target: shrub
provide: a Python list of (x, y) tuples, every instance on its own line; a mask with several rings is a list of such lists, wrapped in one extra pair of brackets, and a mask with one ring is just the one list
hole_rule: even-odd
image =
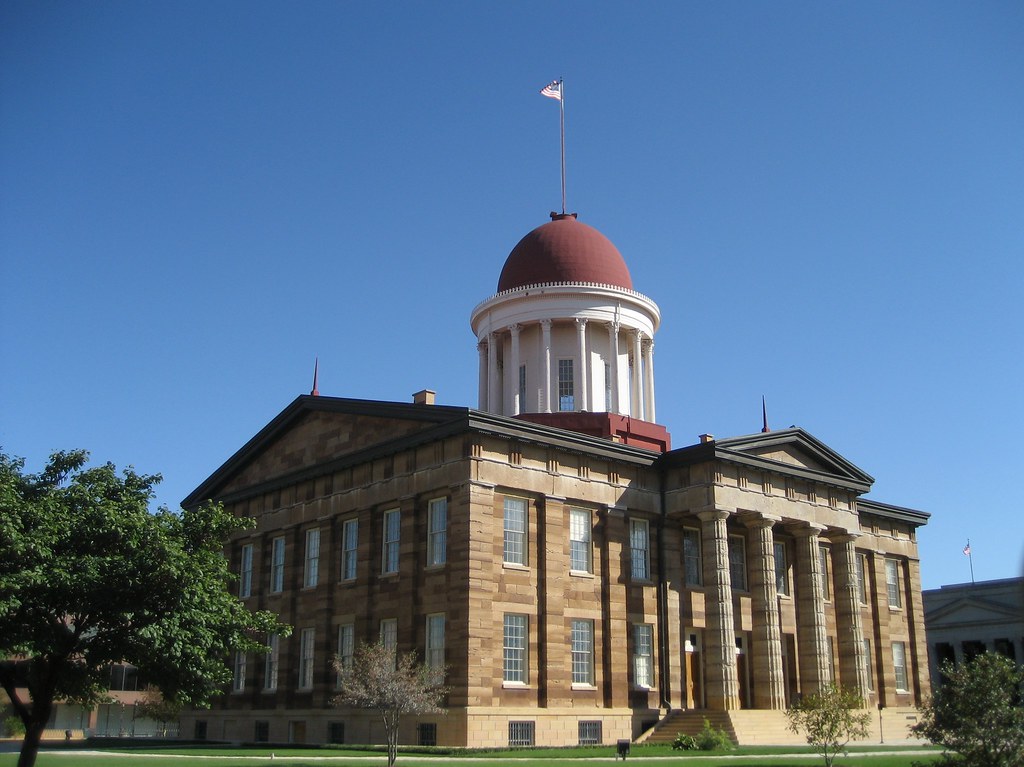
[(697, 748), (695, 737), (682, 733), (677, 733), (671, 745), (673, 750), (693, 750)]
[(733, 748), (733, 742), (729, 735), (722, 729), (715, 728), (706, 717), (703, 723), (702, 731), (694, 738), (697, 748), (704, 751), (727, 750)]
[(10, 715), (3, 720), (3, 726), (4, 732), (7, 737), (22, 737), (25, 733), (25, 727), (20, 717), (15, 715)]

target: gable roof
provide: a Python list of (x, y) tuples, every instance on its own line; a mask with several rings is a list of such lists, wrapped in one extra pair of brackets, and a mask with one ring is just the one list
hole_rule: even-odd
[[(655, 463), (658, 453), (592, 436), (462, 407), (300, 395), (228, 459), (180, 503), (185, 508), (193, 507), (210, 498), (228, 500), (276, 486), (306, 479), (464, 432), (479, 432), (647, 466)], [(360, 427), (388, 424), (391, 428), (380, 429), (359, 439), (335, 440), (329, 444), (312, 432), (307, 439), (303, 431), (309, 420), (316, 416), (360, 419), (350, 431), (358, 432)], [(261, 458), (290, 439), (294, 454), (286, 467), (278, 466), (276, 474), (260, 466)]]
[(666, 454), (664, 459), (668, 465), (684, 465), (711, 460), (720, 460), (842, 487), (860, 493), (867, 493), (874, 481), (873, 477), (798, 426), (782, 430), (714, 440), (692, 446), (678, 449)]

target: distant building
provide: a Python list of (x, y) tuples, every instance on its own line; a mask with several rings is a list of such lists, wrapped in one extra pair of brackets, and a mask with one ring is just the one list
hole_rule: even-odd
[(958, 664), (986, 651), (999, 653), (1024, 665), (1024, 578), (1005, 579), (949, 585), (923, 592), (929, 661), (932, 679), (938, 684), (941, 679), (938, 667), (948, 660)]
[(350, 658), (356, 643), (378, 640), (450, 669), (448, 715), (408, 720), (402, 741), (466, 746), (561, 745), (638, 738), (659, 722), (671, 734), (713, 717), (743, 742), (788, 740), (782, 713), (787, 704), (833, 680), (860, 690), (869, 706), (882, 708), (887, 738), (895, 736), (929, 692), (917, 535), (928, 514), (864, 498), (874, 479), (799, 427), (723, 439), (704, 434), (695, 444), (672, 450), (669, 433), (656, 420), (653, 339), (661, 320), (658, 305), (634, 289), (625, 261), (608, 239), (573, 216), (555, 215), (511, 250), (494, 294), (473, 310), (471, 320), (479, 351), (479, 409), (434, 405), (432, 392), (421, 392), (412, 404), (311, 396), (296, 399), (182, 502), (187, 508), (215, 498), (237, 514), (256, 517), (258, 527), (237, 536), (227, 549), (246, 605), (276, 612), (295, 629), (290, 638), (269, 637), (266, 657), (236, 656), (232, 688), (208, 710), (188, 713), (181, 734), (233, 741), (380, 742), (384, 736), (373, 715), (329, 706), (337, 687), (331, 657)]

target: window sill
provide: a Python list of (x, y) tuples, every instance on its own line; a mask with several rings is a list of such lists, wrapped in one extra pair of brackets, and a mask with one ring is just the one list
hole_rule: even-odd
[(531, 570), (528, 566), (516, 563), (507, 562), (503, 562), (502, 565), (503, 569), (515, 571), (528, 572)]
[(653, 581), (648, 577), (631, 577), (630, 580), (633, 585), (646, 586), (653, 585)]
[(445, 570), (447, 566), (447, 562), (440, 562), (442, 563), (429, 564), (425, 566), (424, 571), (428, 573), (441, 571)]
[(595, 578), (594, 573), (587, 571), (574, 570), (570, 570), (569, 575), (571, 577), (575, 577), (587, 579), (591, 579)]
[(268, 689), (270, 688), (265, 688), (261, 690), (261, 695), (276, 695), (278, 691), (277, 688)]
[(575, 691), (597, 691), (598, 688), (595, 685), (587, 683), (572, 683), (571, 689)]
[(506, 681), (502, 683), (502, 689), (528, 690), (533, 688), (527, 683), (521, 682), (510, 682)]

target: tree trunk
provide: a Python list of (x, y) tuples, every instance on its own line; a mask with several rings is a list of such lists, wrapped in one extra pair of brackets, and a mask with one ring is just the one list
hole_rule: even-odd
[(45, 720), (41, 722), (33, 721), (26, 724), (26, 730), (17, 764), (17, 767), (34, 767), (37, 757), (42, 736), (47, 722)]

